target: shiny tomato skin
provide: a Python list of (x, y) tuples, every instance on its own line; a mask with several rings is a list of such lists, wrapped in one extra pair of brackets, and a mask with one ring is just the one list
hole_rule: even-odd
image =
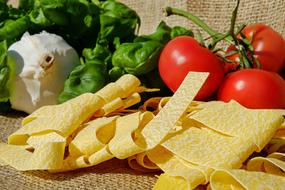
[(187, 36), (181, 36), (175, 38), (166, 44), (166, 45), (162, 51), (159, 60), (159, 72), (161, 77), (166, 85), (174, 92), (175, 92), (185, 78), (189, 71), (204, 72), (209, 72), (210, 74), (208, 78), (204, 84), (195, 98), (197, 100), (204, 100), (210, 97), (218, 88), (223, 79), (224, 75), (223, 67), (222, 63), (217, 56), (206, 48), (202, 47), (194, 38)]
[(235, 100), (245, 107), (255, 109), (285, 109), (285, 82), (280, 75), (276, 73), (258, 69), (244, 69), (228, 74), (225, 78), (219, 89), (218, 94), (218, 99), (225, 102), (229, 102), (231, 100)]
[[(274, 72), (280, 73), (285, 66), (285, 41), (281, 35), (270, 27), (264, 24), (252, 24), (245, 27), (242, 32), (249, 41), (252, 37), (251, 45), (253, 46), (254, 52), (254, 57), (259, 61), (262, 66), (262, 69)], [(237, 56), (234, 55), (227, 58), (233, 61), (237, 61)], [(256, 68), (257, 66), (255, 63), (254, 67)], [(233, 47), (229, 47), (230, 50)]]

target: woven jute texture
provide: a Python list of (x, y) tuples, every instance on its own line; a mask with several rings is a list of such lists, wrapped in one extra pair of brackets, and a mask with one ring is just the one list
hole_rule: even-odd
[[(170, 26), (179, 25), (193, 29), (194, 31), (198, 28), (186, 19), (178, 16), (165, 17), (162, 10), (167, 6), (179, 8), (189, 11), (195, 15), (199, 16), (203, 20), (209, 25), (218, 31), (224, 32), (230, 28), (230, 22), (231, 14), (236, 5), (236, 0), (160, 0), (121, 0), (126, 4), (134, 8), (139, 14), (142, 19), (142, 25), (140, 33), (147, 34), (153, 32), (156, 27), (161, 20), (165, 20)], [(241, 0), (236, 24), (238, 26), (243, 24), (258, 23), (264, 23), (269, 25), (279, 32), (285, 37), (285, 0)]]
[[(124, 189), (151, 189), (156, 180), (155, 173), (149, 174), (138, 173), (129, 168), (125, 160), (113, 159), (97, 166), (66, 173), (56, 174), (51, 174), (45, 171), (19, 172), (8, 166), (0, 166), (0, 189), (15, 189), (19, 190), (24, 189), (99, 189), (101, 190)], [(162, 9), (167, 6), (175, 7), (190, 11), (203, 19), (212, 27), (219, 31), (226, 31), (229, 27), (230, 16), (235, 4), (234, 0), (167, 0), (120, 0), (124, 3), (136, 10), (142, 19), (141, 33), (145, 34), (153, 32), (156, 27), (161, 20), (165, 20), (170, 26), (181, 25), (197, 30), (197, 28), (190, 22), (183, 18), (176, 16), (165, 18), (163, 14)], [(285, 36), (285, 0), (253, 0), (251, 1), (241, 0), (237, 24), (261, 22), (268, 24)], [(0, 140), (7, 143), (7, 137), (20, 127), (20, 121), (25, 115), (21, 113), (13, 112), (4, 116), (0, 116)]]
[(137, 13), (138, 13), (142, 20), (140, 31), (141, 34), (148, 34), (154, 31), (155, 29), (158, 25), (161, 20), (165, 21), (171, 26), (179, 25), (184, 26), (189, 26), (189, 23), (187, 19), (180, 17), (175, 16), (166, 18), (163, 13), (163, 9), (167, 6), (175, 7), (180, 9), (187, 10), (187, 0), (121, 0), (123, 3), (135, 9)]
[[(155, 173), (148, 174), (137, 172), (129, 168), (126, 160), (113, 159), (99, 165), (85, 169), (82, 169), (65, 173), (53, 174), (43, 171), (19, 172), (8, 166), (0, 166), (0, 190), (25, 190), (32, 189), (30, 190), (39, 189), (68, 189), (72, 190), (76, 189), (109, 190), (140, 190), (138, 189), (144, 190), (151, 189), (156, 180)], [(20, 127), (20, 123), (25, 114), (21, 113), (13, 112), (4, 116), (0, 116), (0, 141), (7, 142), (7, 137)]]
[[(270, 26), (280, 33), (285, 37), (285, 0), (250, 0), (252, 1), (245, 0), (241, 0), (238, 12), (237, 22), (236, 23), (238, 27), (243, 24), (260, 23), (264, 23)], [(212, 27), (218, 31), (223, 32), (230, 28), (230, 20), (232, 12), (236, 5), (236, 0), (209, 0), (205, 1), (201, 0), (188, 0), (187, 6), (189, 11), (194, 14), (198, 16)], [(193, 26), (190, 22), (190, 26), (193, 27)]]

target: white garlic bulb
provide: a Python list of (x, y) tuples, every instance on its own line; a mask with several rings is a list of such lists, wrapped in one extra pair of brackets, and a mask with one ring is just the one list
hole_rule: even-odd
[(35, 110), (42, 106), (57, 104), (57, 99), (64, 86), (64, 83), (69, 74), (80, 61), (78, 55), (74, 49), (65, 42), (63, 38), (57, 35), (48, 33), (44, 31), (39, 34), (31, 35), (29, 33), (25, 33), (20, 40), (11, 45), (8, 49), (8, 60), (14, 65), (13, 76), (11, 81), (10, 100), (13, 109), (23, 111), (27, 113), (31, 113)]

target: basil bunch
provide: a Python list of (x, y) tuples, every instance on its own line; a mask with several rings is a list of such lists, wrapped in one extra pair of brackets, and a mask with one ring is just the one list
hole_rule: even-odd
[(94, 49), (88, 48), (83, 49), (83, 56), (81, 60), (82, 64), (77, 67), (71, 72), (70, 77), (66, 80), (63, 92), (59, 95), (59, 102), (63, 102), (79, 95), (86, 92), (95, 92), (99, 90), (107, 84), (110, 80), (108, 73), (108, 70), (111, 65), (111, 61), (112, 53), (118, 40), (123, 42), (130, 41), (135, 37), (135, 32), (136, 28), (140, 25), (140, 19), (136, 12), (131, 9), (125, 5), (115, 1), (111, 0), (99, 3), (101, 9), (100, 16), (100, 29), (96, 43)]

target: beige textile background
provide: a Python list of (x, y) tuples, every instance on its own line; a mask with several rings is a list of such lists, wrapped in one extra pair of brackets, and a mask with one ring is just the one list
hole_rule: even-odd
[[(128, 168), (126, 161), (114, 159), (97, 166), (72, 172), (60, 174), (50, 174), (44, 171), (22, 172), (18, 172), (8, 166), (0, 166), (0, 190), (45, 189), (68, 189), (72, 190), (76, 189), (125, 190), (144, 190), (151, 189), (156, 180), (154, 174), (144, 174), (136, 172)], [(172, 26), (179, 25), (194, 28), (192, 24), (183, 18), (175, 16), (168, 18), (163, 17), (162, 9), (166, 6), (172, 6), (188, 10), (205, 20), (208, 24), (219, 31), (224, 31), (228, 28), (231, 12), (235, 5), (235, 0), (156, 0), (120, 0), (136, 10), (142, 19), (141, 33), (148, 33), (153, 32), (157, 25), (162, 19)], [(245, 23), (263, 22), (270, 25), (285, 36), (285, 0), (241, 0), (241, 3), (238, 20), (238, 24)], [(24, 115), (17, 113), (10, 113), (5, 116), (0, 116), (0, 141), (6, 142), (8, 135), (20, 127), (20, 122)]]
[[(237, 25), (255, 23), (265, 23), (271, 26), (285, 37), (285, 0), (241, 0), (237, 20)], [(200, 17), (207, 22), (211, 26), (219, 31), (224, 31), (229, 29), (231, 13), (234, 8), (236, 4), (236, 0), (188, 0), (188, 10)]]
[[(191, 28), (195, 30), (198, 29), (193, 24), (185, 19), (178, 16), (172, 16), (169, 18), (164, 17), (162, 10), (165, 6), (170, 6), (179, 8), (190, 11), (192, 13), (198, 16), (216, 30), (221, 32), (225, 31), (229, 28), (231, 13), (236, 4), (236, 0), (120, 0), (135, 9), (142, 18), (142, 26), (140, 32), (145, 34), (153, 31), (162, 19), (172, 26), (177, 24)], [(255, 23), (265, 23), (271, 26), (285, 37), (285, 0), (241, 0), (237, 21), (237, 25)]]
[(189, 24), (188, 20), (184, 18), (175, 16), (173, 17), (165, 17), (163, 13), (163, 8), (167, 7), (165, 6), (170, 6), (178, 8), (185, 10), (187, 10), (187, 0), (120, 0), (120, 1), (136, 10), (136, 11), (139, 15), (140, 16), (142, 21), (140, 31), (140, 33), (145, 34), (147, 34), (153, 32), (161, 20), (163, 20), (167, 22), (170, 26), (179, 25), (184, 26), (188, 26)]

